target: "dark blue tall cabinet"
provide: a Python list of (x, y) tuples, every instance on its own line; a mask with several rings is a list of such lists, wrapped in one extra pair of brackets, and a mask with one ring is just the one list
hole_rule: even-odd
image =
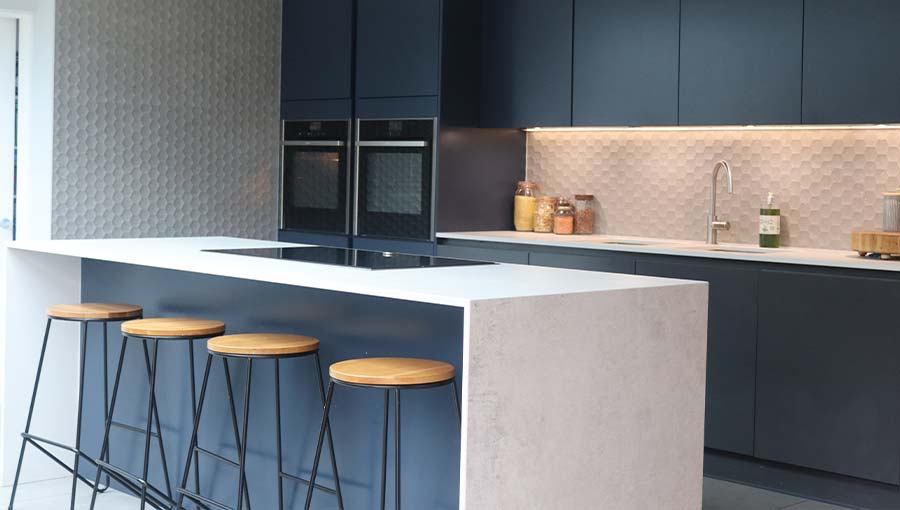
[(799, 124), (801, 120), (801, 73), (803, 53), (803, 0), (682, 0), (681, 25), (681, 58), (679, 100), (679, 125), (689, 125)]
[(893, 0), (805, 0), (803, 87), (803, 122), (807, 124), (886, 123), (900, 122), (900, 26), (900, 2)]
[(638, 1), (606, 0), (574, 0), (574, 34), (572, 120), (574, 126), (622, 126), (675, 125), (678, 121), (678, 66), (679, 0), (644, 0)]

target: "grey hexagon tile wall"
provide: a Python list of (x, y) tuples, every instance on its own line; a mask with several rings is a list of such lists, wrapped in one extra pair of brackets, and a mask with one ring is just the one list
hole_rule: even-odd
[(56, 36), (54, 157), (52, 234), (56, 238), (82, 238), (215, 235), (274, 238), (277, 226), (277, 178), (279, 147), (280, 0), (56, 0)]
[(719, 183), (718, 217), (731, 221), (732, 230), (718, 234), (721, 242), (757, 243), (758, 239), (758, 211), (769, 191), (776, 193), (783, 217), (783, 243), (790, 246), (839, 249), (849, 249), (850, 231), (857, 228), (880, 228), (882, 221), (881, 193), (900, 186), (900, 130), (881, 129), (795, 130), (751, 130), (663, 131), (529, 132), (527, 146), (527, 172), (529, 179), (539, 183), (542, 194), (561, 195), (592, 192), (597, 198), (597, 233), (704, 240), (711, 170), (716, 160), (725, 159), (732, 163), (734, 195), (724, 194), (724, 179)]

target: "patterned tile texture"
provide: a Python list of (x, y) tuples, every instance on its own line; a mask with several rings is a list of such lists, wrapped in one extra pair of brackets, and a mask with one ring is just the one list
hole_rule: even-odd
[(774, 192), (782, 211), (782, 240), (785, 245), (819, 248), (848, 249), (851, 229), (882, 227), (881, 193), (900, 186), (900, 130), (845, 130), (652, 131), (586, 132), (533, 132), (528, 134), (528, 177), (539, 183), (542, 194), (563, 195), (592, 192), (597, 198), (597, 233), (705, 240), (711, 170), (716, 160), (725, 159), (732, 163), (734, 195), (725, 194), (724, 176), (719, 177), (718, 218), (732, 222), (731, 231), (719, 233), (720, 242), (757, 243), (759, 209), (769, 191)]
[(56, 15), (55, 122), (53, 197), (53, 237), (62, 238), (224, 235), (274, 238), (277, 226), (277, 178), (279, 151), (280, 0), (57, 0)]

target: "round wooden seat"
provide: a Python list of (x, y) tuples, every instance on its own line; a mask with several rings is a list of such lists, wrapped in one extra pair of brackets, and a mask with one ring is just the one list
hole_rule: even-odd
[(141, 306), (128, 304), (108, 303), (80, 303), (76, 304), (61, 304), (48, 307), (47, 311), (47, 315), (52, 318), (76, 320), (100, 320), (129, 319), (140, 317), (143, 311)]
[(432, 360), (412, 358), (387, 358), (368, 358), (348, 360), (332, 364), (329, 371), (332, 379), (348, 383), (368, 385), (387, 386), (403, 386), (429, 384), (445, 382), (454, 378), (456, 372), (452, 364)]
[(222, 336), (210, 339), (207, 343), (208, 350), (214, 353), (241, 356), (286, 356), (303, 354), (313, 352), (319, 348), (319, 340), (311, 337), (289, 334), (239, 334)]
[(151, 318), (128, 321), (122, 324), (122, 332), (129, 335), (152, 337), (203, 337), (221, 334), (225, 329), (225, 325), (222, 321), (192, 318)]

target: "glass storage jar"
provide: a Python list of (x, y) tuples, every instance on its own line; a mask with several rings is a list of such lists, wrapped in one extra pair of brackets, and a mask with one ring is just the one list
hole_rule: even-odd
[(526, 181), (518, 181), (514, 202), (514, 226), (517, 231), (532, 231), (536, 201), (537, 186), (534, 182)]
[(567, 199), (563, 198), (559, 198), (557, 208), (554, 219), (554, 233), (561, 235), (570, 235), (574, 233), (574, 225), (575, 213), (574, 209)]
[(575, 223), (574, 228), (575, 234), (593, 234), (594, 230), (594, 213), (593, 206), (594, 196), (589, 194), (582, 194), (580, 195), (575, 195)]
[(545, 196), (543, 197), (538, 197), (533, 222), (534, 232), (549, 233), (553, 232), (554, 219), (557, 203), (557, 198)]

